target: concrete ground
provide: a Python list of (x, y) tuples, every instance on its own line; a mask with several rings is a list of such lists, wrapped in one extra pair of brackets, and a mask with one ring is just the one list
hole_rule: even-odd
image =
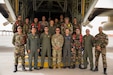
[[(24, 72), (20, 70), (22, 69), (19, 67), (19, 71), (17, 73), (13, 73), (14, 67), (14, 56), (13, 58), (14, 54), (13, 53), (14, 49), (13, 45), (11, 43), (12, 36), (0, 36), (0, 75), (103, 75), (103, 68), (101, 56), (100, 55), (99, 70), (98, 72), (93, 72), (89, 70), (91, 68), (87, 67), (89, 68), (85, 70), (78, 69), (80, 68), (70, 69), (53, 69), (55, 70), (51, 69), (47, 69), (37, 70), (31, 71), (33, 72), (28, 71)], [(108, 75), (113, 75), (113, 47), (107, 47), (107, 57), (108, 71)], [(26, 68), (27, 70), (29, 69), (27, 68)]]

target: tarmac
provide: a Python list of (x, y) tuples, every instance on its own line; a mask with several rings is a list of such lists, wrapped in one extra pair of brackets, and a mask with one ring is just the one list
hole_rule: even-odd
[[(99, 71), (97, 72), (90, 71), (90, 67), (88, 65), (88, 68), (84, 70), (82, 70), (76, 67), (75, 69), (67, 69), (69, 68), (63, 69), (51, 69), (45, 68), (40, 70), (26, 71), (22, 71), (20, 66), (19, 68), (18, 66), (18, 72), (15, 73), (13, 72), (14, 68), (14, 47), (11, 42), (12, 38), (12, 36), (0, 36), (0, 75), (104, 75), (103, 72), (103, 66), (101, 57), (100, 55), (99, 66)], [(107, 72), (108, 74), (106, 75), (113, 75), (113, 46), (108, 46), (107, 49), (107, 61), (108, 67)], [(29, 69), (27, 68), (26, 68), (27, 70)], [(95, 57), (94, 58), (95, 60)]]

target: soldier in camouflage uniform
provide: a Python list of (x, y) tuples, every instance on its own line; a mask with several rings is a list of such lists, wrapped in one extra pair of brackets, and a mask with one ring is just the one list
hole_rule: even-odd
[(38, 20), (39, 19), (35, 17), (33, 23), (32, 22), (31, 27), (35, 27), (37, 30), (37, 32), (36, 33), (40, 35), (41, 33), (41, 26)]
[(31, 26), (29, 22), (29, 18), (27, 18), (26, 17), (25, 22), (23, 26), (23, 34), (25, 34), (27, 36), (30, 32), (30, 30)]
[(56, 25), (55, 27), (54, 22), (53, 20), (50, 20), (49, 28), (49, 32), (51, 35), (55, 34)]
[(21, 15), (19, 15), (17, 19), (17, 20), (12, 27), (13, 31), (13, 33), (16, 33), (17, 31), (17, 27), (19, 26), (23, 27), (23, 23)]
[(41, 33), (45, 32), (44, 31), (44, 27), (49, 25), (50, 24), (46, 21), (46, 17), (44, 16), (42, 16), (42, 21), (39, 22), (41, 26)]
[(67, 16), (64, 20), (64, 22), (65, 23), (61, 24), (61, 31), (62, 35), (65, 35), (65, 29), (67, 29), (67, 27), (70, 31), (70, 34), (74, 33), (73, 32), (73, 25), (69, 22), (69, 18)]
[(58, 18), (55, 18), (54, 22), (55, 20), (55, 26), (60, 28), (60, 24)]
[(64, 42), (64, 38), (63, 37), (60, 33), (60, 28), (56, 28), (56, 35), (55, 33), (52, 37), (52, 42), (53, 54), (52, 52), (53, 58), (53, 67), (55, 70), (56, 66), (57, 64), (59, 69), (60, 68), (62, 55), (62, 47)]
[(14, 34), (12, 41), (12, 42), (15, 47), (15, 53), (14, 51), (15, 59), (15, 68), (14, 72), (17, 72), (18, 60), (19, 57), (21, 57), (22, 61), (22, 70), (25, 71), (25, 64), (24, 66), (25, 62), (25, 46), (24, 48), (25, 40), (25, 36), (22, 32), (22, 27), (20, 26), (18, 26), (17, 29), (18, 32)]
[(77, 23), (77, 19), (78, 18), (74, 17), (72, 25), (73, 25), (73, 32), (77, 31), (76, 30), (76, 29), (80, 29), (81, 31), (81, 28), (79, 24)]
[(71, 58), (72, 62), (71, 60), (72, 64), (71, 62), (72, 68), (75, 68), (75, 65), (77, 60), (76, 60), (78, 56), (79, 69), (80, 68), (81, 70), (82, 66), (81, 68), (82, 58), (82, 49), (81, 51), (82, 47), (82, 39), (83, 41), (82, 36), (80, 33), (80, 29), (76, 29), (76, 34), (73, 34), (72, 37), (72, 47), (71, 51), (73, 52), (71, 52), (72, 56), (72, 60)]
[(61, 19), (59, 20), (60, 26), (63, 22), (64, 24), (64, 17), (62, 13), (59, 18)]
[(103, 66), (103, 70), (105, 75), (108, 74), (106, 72), (107, 68), (106, 55), (106, 47), (108, 43), (108, 37), (104, 32), (103, 34), (102, 27), (99, 27), (99, 35), (98, 33), (95, 37), (95, 70), (93, 71), (98, 71), (98, 64), (100, 53), (102, 54)]

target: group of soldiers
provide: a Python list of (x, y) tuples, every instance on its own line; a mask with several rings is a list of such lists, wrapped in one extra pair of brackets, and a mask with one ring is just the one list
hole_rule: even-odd
[[(46, 20), (45, 16), (42, 16), (42, 21), (38, 21), (38, 18), (34, 18), (33, 24), (32, 22), (31, 24), (28, 18), (25, 19), (25, 23), (22, 21), (21, 16), (20, 14), (17, 19), (17, 20), (13, 26), (13, 30), (14, 34), (12, 42), (15, 47), (14, 55), (15, 59), (15, 67), (14, 72), (17, 72), (18, 60), (19, 57), (21, 57), (22, 61), (22, 70), (25, 71), (26, 71), (25, 66), (25, 50), (27, 51), (29, 58), (29, 71), (32, 71), (32, 60), (34, 56), (34, 69), (39, 70), (39, 69), (43, 69), (44, 65), (45, 58), (47, 55), (48, 59), (48, 65), (50, 69), (63, 68), (69, 68), (73, 69), (78, 66), (81, 69), (87, 69), (87, 67), (90, 61), (90, 70), (93, 71), (98, 71), (98, 64), (100, 53), (102, 54), (103, 64), (103, 70), (104, 74), (107, 74), (106, 69), (107, 71), (106, 54), (106, 47), (108, 43), (108, 38), (106, 34), (102, 32), (102, 27), (99, 27), (99, 33), (94, 37), (90, 34), (90, 30), (88, 29), (86, 29), (86, 35), (82, 36), (81, 32), (81, 28), (77, 21), (76, 16), (73, 20), (73, 23), (70, 22), (69, 17), (67, 17), (63, 18), (63, 15), (60, 15), (60, 20), (57, 19), (59, 18), (55, 18), (55, 20), (51, 20), (50, 19), (49, 24)], [(41, 53), (41, 67), (37, 66), (38, 58), (40, 51)], [(93, 47), (95, 47), (95, 67), (94, 69), (93, 60)], [(63, 67), (61, 67), (61, 63), (63, 63)], [(87, 58), (89, 58), (89, 62), (88, 62)], [(81, 65), (83, 64), (84, 66)], [(78, 65), (77, 63), (78, 61)]]

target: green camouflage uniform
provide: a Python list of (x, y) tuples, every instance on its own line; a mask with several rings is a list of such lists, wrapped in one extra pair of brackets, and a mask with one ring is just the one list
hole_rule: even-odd
[(18, 20), (17, 20), (12, 27), (13, 31), (13, 33), (16, 33), (17, 31), (17, 27), (19, 26), (23, 27), (23, 22)]
[(84, 67), (87, 68), (88, 63), (87, 58), (89, 58), (90, 63), (90, 67), (92, 70), (94, 65), (93, 64), (93, 54), (92, 49), (94, 45), (94, 37), (91, 35), (85, 35), (83, 38), (83, 43), (84, 51), (83, 55), (84, 63)]
[(61, 26), (59, 22), (54, 24), (56, 25), (55, 26), (60, 28)]
[[(100, 53), (102, 54), (103, 66), (103, 68), (107, 68), (106, 55), (106, 46), (108, 43), (108, 36), (107, 35), (103, 33), (100, 33), (96, 35), (95, 38), (95, 50), (96, 48), (95, 53), (95, 59), (96, 57), (95, 62), (95, 66), (99, 67), (98, 66), (98, 64)], [(98, 51), (96, 47), (99, 46), (101, 47), (101, 51)]]
[(77, 31), (76, 30), (76, 29), (80, 29), (81, 31), (80, 25), (78, 24), (74, 24), (73, 22), (72, 26), (73, 24), (73, 32)]
[(55, 34), (55, 32), (56, 26), (49, 26), (49, 32), (51, 35)]
[(74, 33), (73, 32), (73, 25), (71, 23), (67, 24), (66, 25), (65, 23), (61, 25), (61, 31), (62, 35), (65, 35), (65, 29), (69, 28), (68, 29), (70, 30), (70, 34)]
[[(62, 48), (64, 41), (64, 39), (62, 35), (60, 33), (59, 35), (55, 34), (52, 36), (52, 42), (53, 54), (52, 52), (53, 56), (53, 65), (56, 66), (56, 62), (60, 67), (62, 55)], [(59, 47), (59, 50), (56, 50), (55, 48), (56, 46)]]
[(71, 52), (72, 57), (71, 58), (72, 62), (71, 60), (71, 65), (75, 65), (77, 60), (77, 56), (78, 58), (79, 65), (81, 65), (82, 61), (82, 49), (81, 51), (82, 45), (82, 35), (81, 34), (79, 35), (73, 34), (72, 37), (72, 48), (75, 50)]
[(24, 24), (23, 27), (23, 34), (27, 34), (26, 35), (30, 33), (30, 26), (32, 25), (28, 24)]
[(25, 61), (25, 46), (24, 48), (25, 40), (25, 35), (21, 34), (20, 36), (18, 33), (15, 33), (13, 37), (12, 42), (15, 47), (14, 56), (15, 54), (15, 65), (18, 65), (18, 58), (21, 57), (22, 61), (22, 65), (24, 65)]

